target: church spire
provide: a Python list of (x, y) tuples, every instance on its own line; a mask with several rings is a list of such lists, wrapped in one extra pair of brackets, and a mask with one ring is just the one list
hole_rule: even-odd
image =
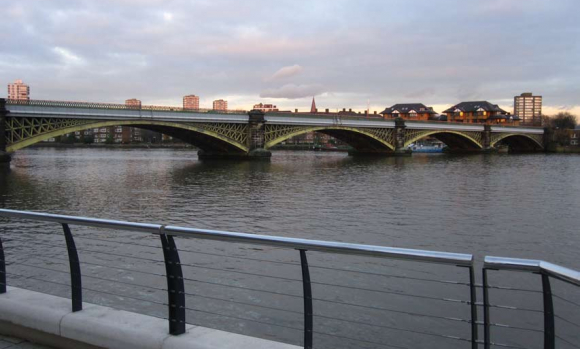
[(316, 113), (317, 111), (315, 100), (314, 96), (313, 96), (311, 108), (311, 112), (310, 110), (311, 113)]

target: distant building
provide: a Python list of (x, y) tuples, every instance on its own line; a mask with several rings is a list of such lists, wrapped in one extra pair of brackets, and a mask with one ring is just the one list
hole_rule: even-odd
[(213, 110), (222, 111), (227, 111), (228, 107), (228, 103), (226, 100), (220, 99), (218, 100), (214, 100), (213, 103)]
[(542, 109), (542, 96), (535, 96), (531, 93), (523, 93), (519, 96), (514, 96), (514, 115), (519, 117), (522, 124), (532, 125), (536, 125), (541, 126), (542, 120), (541, 121)]
[(518, 124), (520, 119), (516, 116), (511, 116), (509, 113), (502, 109), (497, 105), (484, 101), (474, 101), (470, 102), (462, 102), (444, 111), (447, 116), (447, 121), (455, 122), (474, 123), (505, 123)]
[(317, 109), (315, 101), (315, 100), (314, 96), (312, 100), (311, 108), (310, 112), (313, 113), (317, 113), (318, 110)]
[(266, 104), (258, 103), (260, 104), (255, 104), (253, 107), (254, 110), (259, 110), (264, 112), (268, 112), (279, 111), (276, 105), (270, 104)]
[(18, 79), (14, 83), (10, 84), (8, 84), (8, 99), (23, 100), (29, 100), (30, 89), (29, 86), (23, 83), (22, 80)]
[(142, 105), (140, 100), (134, 98), (132, 99), (128, 99), (125, 101), (125, 105), (129, 107), (136, 108), (141, 108)]
[(385, 117), (391, 118), (395, 118), (400, 117), (404, 119), (415, 120), (428, 120), (432, 118), (437, 114), (432, 107), (428, 107), (423, 104), (419, 103), (414, 103), (410, 104), (396, 104), (392, 106), (385, 109), (381, 114)]
[(199, 110), (199, 96), (193, 95), (188, 95), (183, 97), (183, 109), (195, 110)]

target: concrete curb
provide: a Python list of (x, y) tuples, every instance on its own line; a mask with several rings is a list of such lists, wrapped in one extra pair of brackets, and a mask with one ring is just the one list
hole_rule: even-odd
[[(71, 303), (69, 299), (54, 296), (18, 288), (8, 287), (8, 292), (0, 295), (0, 322), (11, 324), (6, 332), (18, 332), (19, 337), (31, 333), (30, 338), (21, 338), (43, 344), (67, 348), (77, 348), (83, 346), (118, 349), (251, 349), (297, 349), (301, 347), (197, 326), (188, 325), (186, 334), (178, 336), (168, 335), (168, 324), (166, 320), (83, 302), (83, 310), (75, 313), (71, 312)], [(15, 328), (21, 328), (25, 330), (16, 331)]]

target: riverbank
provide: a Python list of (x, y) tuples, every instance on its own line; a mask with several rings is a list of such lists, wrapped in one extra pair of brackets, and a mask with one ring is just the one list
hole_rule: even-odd
[(347, 152), (352, 148), (348, 146), (328, 147), (324, 147), (319, 145), (309, 144), (279, 144), (271, 148), (271, 150), (285, 150), (308, 151), (328, 151)]
[(572, 154), (580, 154), (580, 147), (578, 146), (550, 146), (547, 151), (547, 152), (551, 153)]
[(184, 143), (153, 143), (131, 144), (103, 144), (105, 143), (97, 144), (80, 144), (52, 143), (36, 143), (28, 148), (66, 148), (97, 149), (107, 148), (122, 149), (198, 149), (192, 145)]

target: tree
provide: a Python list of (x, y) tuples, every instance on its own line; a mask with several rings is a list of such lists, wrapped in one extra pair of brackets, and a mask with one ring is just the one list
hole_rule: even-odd
[(576, 117), (568, 112), (561, 112), (550, 118), (550, 124), (553, 128), (562, 130), (565, 129), (573, 129), (575, 128), (577, 124)]
[(106, 141), (105, 139), (105, 144), (114, 144), (115, 142), (115, 141), (112, 134), (107, 134)]
[(543, 114), (540, 116), (541, 120), (541, 126), (544, 127), (551, 127), (551, 120), (550, 116)]

